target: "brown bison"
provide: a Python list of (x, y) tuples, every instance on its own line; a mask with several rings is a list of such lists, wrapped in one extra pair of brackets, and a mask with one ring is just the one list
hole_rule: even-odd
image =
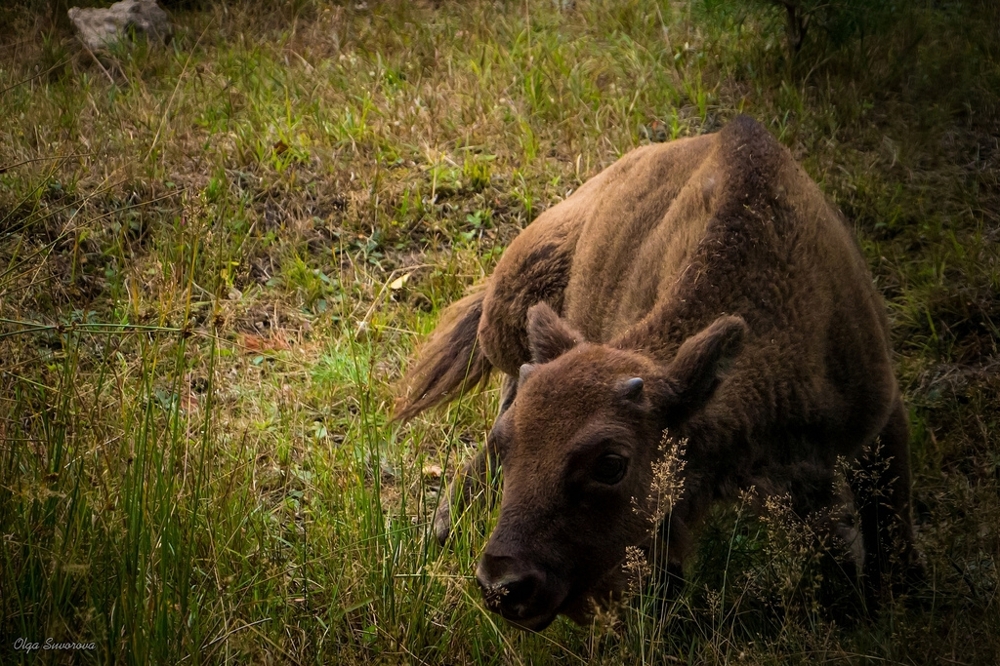
[[(449, 504), (471, 497), (494, 460), (503, 466), (501, 515), (476, 571), (488, 607), (520, 627), (541, 631), (560, 613), (579, 621), (623, 588), (623, 564), (629, 546), (660, 553), (652, 565), (677, 572), (691, 547), (691, 533), (712, 503), (754, 486), (760, 495), (787, 494), (799, 516), (835, 506), (834, 472), (839, 456), (867, 470), (852, 478), (869, 585), (877, 590), (918, 568), (912, 542), (907, 415), (892, 371), (885, 309), (850, 230), (786, 149), (755, 121), (740, 116), (718, 133), (635, 149), (535, 220), (513, 242), (482, 289), (451, 305), (406, 376), (396, 415), (404, 420), (485, 380), (494, 367), (505, 373), (499, 416), (481, 453), (462, 470), (435, 516), (435, 532), (442, 542), (450, 531)], [(684, 489), (660, 522), (644, 504), (661, 481), (653, 478), (667, 450), (664, 433), (686, 445), (677, 473)], [(881, 458), (865, 453), (879, 439)]]

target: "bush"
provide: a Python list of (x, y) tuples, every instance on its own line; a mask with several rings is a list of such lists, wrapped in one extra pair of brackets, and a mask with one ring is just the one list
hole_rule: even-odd
[[(884, 30), (899, 13), (896, 3), (879, 0), (750, 0), (749, 4), (785, 13), (786, 38), (789, 51), (798, 51), (809, 37), (817, 37), (837, 46), (849, 40)], [(729, 4), (733, 0), (709, 0), (709, 4)]]

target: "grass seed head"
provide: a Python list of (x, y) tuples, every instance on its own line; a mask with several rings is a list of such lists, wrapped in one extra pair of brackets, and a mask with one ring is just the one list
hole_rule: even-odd
[(652, 480), (647, 500), (648, 512), (654, 524), (658, 525), (669, 515), (682, 497), (684, 489), (684, 478), (683, 473), (687, 462), (684, 457), (688, 443), (687, 439), (676, 440), (665, 430), (661, 439), (657, 458), (652, 465)]

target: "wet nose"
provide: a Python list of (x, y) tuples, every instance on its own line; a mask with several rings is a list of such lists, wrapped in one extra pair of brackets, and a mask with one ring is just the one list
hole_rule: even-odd
[(491, 610), (511, 619), (525, 618), (530, 616), (532, 603), (544, 583), (545, 577), (543, 572), (510, 556), (495, 556), (487, 553), (482, 557), (476, 572), (476, 578), (482, 590), (487, 607)]

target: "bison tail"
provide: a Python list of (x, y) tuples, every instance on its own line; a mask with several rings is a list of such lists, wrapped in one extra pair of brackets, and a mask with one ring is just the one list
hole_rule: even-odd
[(393, 419), (406, 421), (432, 406), (451, 400), (476, 384), (484, 384), (488, 379), (492, 366), (479, 344), (477, 333), (483, 310), (485, 290), (480, 289), (448, 307), (443, 314), (437, 327), (418, 352), (418, 360), (407, 371), (401, 383), (401, 396), (396, 402)]

